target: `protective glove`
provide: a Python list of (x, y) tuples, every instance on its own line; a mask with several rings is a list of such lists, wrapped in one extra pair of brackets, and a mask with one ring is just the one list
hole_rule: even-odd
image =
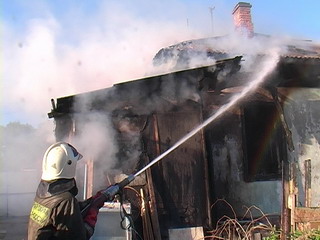
[(84, 216), (84, 222), (85, 222), (93, 228), (94, 228), (97, 221), (97, 216), (101, 207), (103, 207), (105, 201), (112, 201), (117, 193), (118, 193), (120, 189), (117, 183), (116, 185), (109, 186), (109, 187), (98, 192), (97, 193), (97, 194), (93, 196), (90, 204)]
[[(80, 201), (78, 202), (79, 206), (81, 212), (85, 209), (90, 205), (92, 201), (92, 197), (89, 198), (83, 201)], [(84, 216), (83, 214), (82, 216)]]
[(88, 207), (88, 208), (85, 213), (84, 218), (84, 222), (88, 224), (90, 227), (94, 228), (96, 224), (97, 220), (97, 216), (101, 207), (103, 207), (105, 200), (106, 202), (106, 197), (99, 191), (97, 194), (92, 197), (91, 202)]

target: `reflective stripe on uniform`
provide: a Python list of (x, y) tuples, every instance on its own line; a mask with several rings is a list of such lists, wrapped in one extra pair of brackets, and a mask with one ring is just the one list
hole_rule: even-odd
[(50, 211), (50, 209), (36, 202), (35, 201), (31, 210), (30, 217), (30, 218), (37, 223), (42, 226), (44, 225), (46, 221), (49, 217)]

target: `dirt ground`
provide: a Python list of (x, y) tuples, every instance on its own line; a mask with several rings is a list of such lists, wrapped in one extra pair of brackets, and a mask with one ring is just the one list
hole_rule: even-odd
[(0, 217), (0, 239), (11, 240), (27, 240), (27, 234), (28, 216), (24, 216), (22, 217)]

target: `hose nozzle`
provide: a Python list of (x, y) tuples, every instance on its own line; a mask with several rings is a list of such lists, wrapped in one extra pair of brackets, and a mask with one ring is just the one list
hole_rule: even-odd
[(110, 186), (104, 190), (101, 191), (102, 194), (106, 197), (107, 201), (113, 200), (116, 194), (118, 194), (121, 190), (135, 179), (135, 176), (133, 175), (129, 175), (129, 176), (125, 178), (125, 179), (118, 183), (111, 186)]
[(135, 175), (132, 174), (130, 175), (123, 180), (116, 185), (118, 185), (120, 189), (126, 186), (132, 182), (135, 178)]

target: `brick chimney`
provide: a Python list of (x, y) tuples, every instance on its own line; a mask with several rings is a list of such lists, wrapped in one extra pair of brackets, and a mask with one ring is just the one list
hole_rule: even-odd
[(243, 34), (245, 34), (249, 37), (253, 37), (254, 32), (253, 27), (253, 25), (251, 15), (251, 9), (252, 5), (249, 3), (243, 2), (239, 2), (235, 7), (232, 13), (233, 15), (234, 22), (235, 28), (238, 31)]

